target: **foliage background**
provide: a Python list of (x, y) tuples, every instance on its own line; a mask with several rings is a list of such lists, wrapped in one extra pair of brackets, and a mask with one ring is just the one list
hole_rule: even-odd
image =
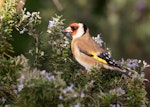
[[(44, 31), (46, 31), (46, 26), (49, 19), (56, 14), (61, 15), (62, 15), (65, 20), (65, 26), (67, 26), (72, 22), (84, 22), (90, 29), (91, 35), (95, 36), (99, 33), (103, 34), (102, 35), (102, 39), (106, 42), (108, 47), (111, 48), (114, 58), (119, 59), (121, 59), (121, 57), (128, 58), (133, 58), (147, 60), (145, 61), (149, 62), (150, 48), (149, 49), (150, 43), (150, 29), (149, 31), (150, 23), (150, 1), (146, 0), (121, 0), (123, 1), (117, 0), (112, 0), (114, 1), (108, 0), (81, 0), (83, 1), (77, 0), (72, 1), (68, 0), (64, 1), (62, 0), (58, 0), (61, 5), (62, 6), (58, 6), (52, 1), (56, 1), (54, 0), (43, 0), (45, 1), (39, 0), (27, 0), (26, 3), (25, 7), (30, 11), (40, 11), (42, 18), (42, 24), (40, 28)], [(18, 53), (25, 48), (31, 45), (26, 45), (28, 38), (25, 38), (25, 42), (23, 43), (24, 42), (19, 43), (21, 49), (18, 49)], [(25, 44), (23, 49), (22, 45)]]

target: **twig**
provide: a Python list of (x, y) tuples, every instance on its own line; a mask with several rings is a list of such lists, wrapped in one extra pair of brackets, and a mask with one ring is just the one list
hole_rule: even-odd
[(58, 10), (58, 11), (62, 11), (63, 9), (63, 8), (60, 2), (58, 1), (60, 0), (53, 0), (54, 3)]

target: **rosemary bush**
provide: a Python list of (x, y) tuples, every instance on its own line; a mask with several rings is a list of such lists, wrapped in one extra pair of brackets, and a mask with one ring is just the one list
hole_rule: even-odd
[[(102, 69), (101, 70), (96, 67), (86, 74), (83, 73), (83, 68), (76, 62), (72, 56), (70, 49), (70, 37), (68, 37), (63, 33), (64, 27), (64, 20), (62, 16), (54, 16), (49, 22), (47, 30), (46, 39), (46, 41), (42, 35), (41, 31), (37, 30), (37, 27), (41, 22), (40, 12), (34, 12), (30, 13), (25, 9), (18, 13), (17, 14), (16, 7), (15, 9), (17, 0), (6, 0), (5, 4), (0, 11), (1, 16), (0, 17), (0, 105), (4, 106), (27, 107), (120, 107), (124, 106), (129, 107), (146, 107), (148, 99), (144, 96), (146, 95), (144, 84), (144, 76), (143, 69), (147, 66), (146, 62), (139, 60), (135, 59), (131, 59), (125, 60), (123, 58), (118, 62), (122, 65), (128, 67), (137, 72), (137, 74), (133, 74), (133, 78), (131, 79), (115, 71), (113, 71)], [(12, 31), (16, 29), (21, 35), (25, 32), (34, 39), (34, 43), (33, 48), (27, 51), (29, 52), (27, 56), (23, 53), (21, 55), (15, 56), (13, 55), (14, 49), (11, 43), (16, 41), (13, 41)], [(100, 35), (96, 35), (98, 36), (94, 38), (100, 45), (105, 47)], [(105, 48), (110, 53), (111, 53), (110, 49)]]

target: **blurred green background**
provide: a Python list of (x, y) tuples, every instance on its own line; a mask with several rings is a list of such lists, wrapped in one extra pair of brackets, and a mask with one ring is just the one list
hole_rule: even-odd
[[(34, 12), (32, 11), (40, 11), (42, 19), (42, 23), (39, 27), (39, 30), (43, 31), (42, 32), (42, 36), (46, 35), (47, 26), (49, 21), (55, 14), (59, 15), (63, 15), (63, 17), (65, 20), (65, 24), (66, 28), (71, 22), (84, 22), (90, 29), (90, 31), (91, 35), (95, 36), (100, 33), (103, 40), (106, 44), (106, 46), (110, 48), (112, 52), (113, 57), (118, 60), (122, 58), (126, 58), (125, 59), (129, 58), (145, 60), (150, 63), (150, 0), (26, 0), (25, 9), (26, 7), (28, 11)], [(14, 39), (19, 42), (12, 43), (15, 45), (15, 50), (18, 52), (15, 54), (21, 54), (19, 53), (25, 52), (26, 49), (31, 47), (32, 45), (32, 41), (30, 37), (28, 36), (19, 36), (15, 35)], [(47, 42), (46, 38), (44, 42)]]

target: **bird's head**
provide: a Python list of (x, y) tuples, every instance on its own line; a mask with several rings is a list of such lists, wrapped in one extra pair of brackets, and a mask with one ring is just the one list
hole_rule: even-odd
[(87, 29), (86, 25), (82, 23), (78, 23), (74, 22), (75, 23), (71, 23), (70, 26), (68, 26), (65, 30), (65, 32), (71, 33), (71, 36), (74, 38), (76, 38), (80, 37), (86, 33)]

